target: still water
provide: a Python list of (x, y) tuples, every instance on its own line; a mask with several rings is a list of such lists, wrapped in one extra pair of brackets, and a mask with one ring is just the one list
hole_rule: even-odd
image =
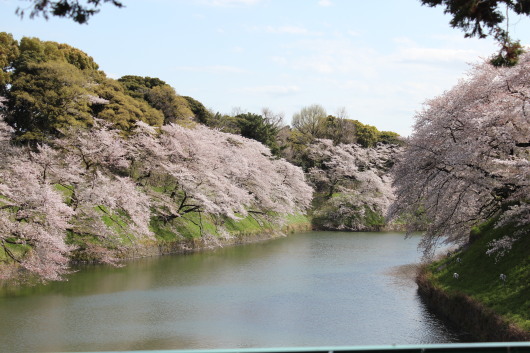
[(420, 258), (417, 248), (419, 237), (405, 240), (402, 234), (377, 233), (308, 232), (266, 242), (194, 254), (149, 258), (128, 262), (126, 267), (89, 266), (70, 276), (67, 282), (55, 283), (0, 295), (0, 350), (15, 352), (42, 351), (80, 351), (312, 346), (441, 343), (458, 341), (458, 336), (430, 314), (417, 295), (413, 279), (414, 265)]

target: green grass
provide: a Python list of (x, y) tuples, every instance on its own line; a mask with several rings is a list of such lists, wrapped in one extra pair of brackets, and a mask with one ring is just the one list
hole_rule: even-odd
[[(26, 253), (31, 250), (31, 246), (24, 244), (11, 244), (6, 241), (2, 246), (0, 243), (0, 263), (11, 263), (15, 261), (12, 258), (8, 253), (10, 251), (11, 255), (18, 259), (23, 258)], [(19, 209), (19, 206), (9, 206), (4, 209), (8, 212), (12, 213), (14, 218), (16, 213)], [(8, 200), (10, 199), (0, 194), (0, 206), (5, 206), (10, 203), (1, 200)], [(10, 240), (9, 236), (6, 240), (14, 241), (17, 238), (13, 236)], [(25, 222), (24, 220), (20, 222)]]
[(72, 203), (72, 198), (74, 194), (74, 190), (72, 186), (67, 185), (67, 186), (60, 184), (54, 184), (54, 188), (58, 191), (64, 196), (64, 200), (66, 204), (70, 206)]
[[(530, 224), (519, 229), (525, 232), (506, 255), (502, 257), (496, 262), (495, 257), (486, 255), (489, 242), (514, 233), (517, 229), (510, 225), (494, 230), (494, 222), (491, 221), (473, 230), (472, 236), (476, 239), (467, 249), (435, 263), (429, 267), (434, 284), (449, 293), (463, 293), (472, 297), (513, 323), (530, 332)], [(501, 273), (507, 276), (505, 284), (499, 277)], [(460, 274), (458, 279), (453, 278), (454, 273)]]
[[(233, 236), (242, 237), (254, 235), (266, 232), (281, 230), (279, 224), (270, 221), (265, 215), (255, 214), (250, 214), (240, 219), (233, 219), (226, 217), (216, 217), (203, 213), (200, 217), (198, 213), (193, 212), (177, 218), (166, 224), (157, 218), (152, 218), (150, 225), (151, 229), (155, 234), (158, 241), (167, 242), (177, 241), (183, 238), (188, 239), (196, 239), (207, 233), (216, 236), (220, 236), (219, 231), (221, 227)], [(287, 229), (290, 225), (294, 230), (301, 225), (306, 225), (310, 223), (309, 219), (304, 214), (298, 214), (294, 215), (285, 215), (286, 223), (283, 228)]]
[(27, 252), (31, 250), (31, 248), (29, 245), (21, 244), (15, 244), (5, 243), (5, 245), (4, 245), (7, 250), (2, 247), (0, 247), (0, 263), (4, 262), (6, 263), (10, 263), (15, 261), (7, 254), (8, 250), (14, 256), (19, 259), (24, 257), (24, 256)]
[(272, 224), (263, 217), (255, 214), (249, 215), (239, 220), (236, 220), (228, 218), (225, 221), (224, 225), (228, 232), (237, 236), (242, 236), (247, 235), (256, 234), (265, 230), (272, 230), (273, 228)]
[(286, 217), (287, 225), (291, 225), (306, 224), (311, 222), (311, 221), (307, 215), (300, 213), (296, 213), (298, 214), (288, 214)]

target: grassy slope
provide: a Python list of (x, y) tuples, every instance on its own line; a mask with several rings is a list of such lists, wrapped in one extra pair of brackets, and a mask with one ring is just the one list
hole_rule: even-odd
[[(494, 230), (492, 221), (481, 226), (473, 231), (476, 239), (469, 248), (430, 265), (430, 277), (434, 285), (449, 293), (464, 293), (490, 308), (510, 322), (515, 324), (524, 330), (530, 331), (530, 235), (530, 225), (524, 226), (525, 234), (513, 246), (512, 250), (496, 262), (494, 257), (485, 254), (488, 248), (488, 242), (513, 233), (515, 229), (511, 226), (507, 226)], [(499, 279), (500, 274), (506, 274), (506, 283)], [(458, 279), (453, 278), (454, 273), (460, 274)], [(462, 260), (458, 263), (457, 258)]]
[[(183, 217), (178, 218), (173, 221), (172, 227), (177, 230), (180, 236), (160, 222), (156, 221), (151, 221), (151, 227), (158, 241), (165, 242), (175, 241), (184, 238), (191, 239), (201, 237), (201, 234), (208, 233), (215, 236), (220, 236), (219, 229), (215, 224), (217, 220), (206, 214), (191, 213)], [(301, 226), (307, 226), (310, 222), (306, 216), (301, 214), (295, 215), (286, 215), (286, 224), (282, 226), (272, 223), (264, 217), (259, 215), (250, 215), (239, 220), (234, 220), (227, 218), (222, 219), (222, 226), (233, 236), (243, 237), (261, 233), (281, 230), (288, 231), (295, 230)]]
[[(182, 217), (176, 218), (170, 224), (166, 225), (154, 218), (151, 222), (151, 229), (155, 235), (155, 243), (164, 244), (185, 240), (198, 239), (202, 236), (209, 235), (216, 237), (222, 237), (219, 231), (222, 228), (232, 236), (243, 238), (250, 236), (279, 231), (290, 232), (301, 230), (306, 230), (310, 228), (310, 221), (304, 214), (284, 215), (284, 221), (282, 225), (272, 222), (262, 215), (258, 214), (250, 214), (246, 217), (236, 220), (225, 217), (217, 218), (207, 214), (190, 213)], [(106, 248), (112, 251), (119, 247), (128, 247), (140, 241), (126, 231), (126, 226), (129, 221), (127, 216), (120, 213), (112, 215), (105, 207), (95, 207), (105, 224), (116, 232), (116, 237), (103, 241), (93, 236), (68, 232), (66, 241), (82, 250), (72, 253), (73, 259), (81, 261), (93, 261), (92, 255), (83, 252), (88, 246)], [(13, 255), (21, 257), (31, 248), (26, 245), (15, 245), (7, 244), (6, 246)], [(0, 246), (0, 264), (12, 262), (5, 250)], [(71, 190), (60, 185), (55, 187), (64, 194), (68, 204), (72, 194)], [(149, 239), (147, 243), (154, 244)], [(220, 223), (223, 227), (215, 226)]]

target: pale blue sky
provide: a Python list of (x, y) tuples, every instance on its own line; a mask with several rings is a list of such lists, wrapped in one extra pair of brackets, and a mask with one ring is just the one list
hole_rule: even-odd
[[(263, 106), (285, 114), (285, 122), (289, 123), (293, 113), (308, 105), (321, 104), (331, 115), (344, 106), (350, 117), (375, 126), (381, 130), (392, 130), (404, 135), (410, 134), (415, 112), (421, 109), (423, 102), (451, 88), (469, 69), (469, 63), (476, 63), (494, 53), (498, 47), (492, 40), (464, 39), (462, 32), (447, 25), (450, 19), (441, 9), (422, 6), (418, 0), (123, 0), (126, 6), (122, 10), (106, 4), (88, 25), (79, 25), (70, 20), (52, 18), (48, 21), (41, 19), (18, 18), (14, 13), (17, 6), (28, 6), (27, 2), (16, 0), (0, 0), (0, 30), (12, 33), (16, 39), (27, 36), (69, 44), (89, 53), (109, 76), (117, 78), (127, 74), (158, 77), (172, 85), (179, 94), (192, 96), (214, 111), (229, 113), (236, 107), (258, 114)], [(526, 45), (530, 44), (530, 19), (511, 17), (512, 34)]]

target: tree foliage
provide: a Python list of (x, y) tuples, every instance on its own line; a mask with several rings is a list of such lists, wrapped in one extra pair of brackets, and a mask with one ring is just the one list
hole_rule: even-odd
[(151, 106), (145, 101), (140, 99), (136, 99), (126, 94), (122, 86), (118, 81), (111, 79), (103, 79), (100, 84), (94, 86), (94, 96), (96, 99), (93, 104), (96, 109), (96, 117), (112, 123), (121, 130), (130, 131), (134, 128), (137, 121), (143, 121), (154, 126), (161, 126), (164, 121), (164, 116), (161, 111)]
[(164, 116), (164, 124), (175, 123), (180, 120), (187, 120), (191, 119), (195, 116), (188, 105), (188, 101), (183, 97), (177, 94), (172, 86), (166, 85), (160, 85), (151, 89), (147, 94), (147, 100), (151, 106), (161, 111)]
[(526, 0), (505, 0), (485, 1), (467, 0), (463, 1), (449, 0), (421, 0), (423, 5), (427, 5), (432, 7), (441, 5), (445, 7), (444, 12), (453, 16), (450, 22), (451, 26), (462, 29), (465, 33), (467, 37), (477, 37), (481, 38), (485, 37), (489, 34), (495, 36), (499, 35), (499, 31), (504, 31), (500, 27), (506, 18), (503, 12), (506, 9), (513, 11), (517, 14), (530, 15), (530, 2)]
[(323, 139), (327, 139), (332, 140), (334, 144), (349, 144), (357, 142), (356, 133), (356, 127), (353, 121), (344, 117), (339, 117), (331, 115), (328, 115), (325, 119), (321, 120), (321, 132), (318, 137)]
[(187, 96), (183, 96), (184, 99), (186, 99), (189, 108), (192, 112), (195, 118), (198, 122), (207, 126), (210, 126), (211, 120), (213, 119), (213, 115), (202, 103), (195, 99), (191, 97)]
[(428, 253), (441, 240), (450, 243), (461, 244), (466, 242), (471, 228), (493, 217), (501, 216), (504, 222), (528, 222), (530, 213), (528, 198), (530, 194), (530, 121), (528, 117), (530, 90), (530, 55), (526, 54), (521, 57), (519, 64), (512, 68), (498, 68), (486, 63), (476, 67), (467, 80), (461, 82), (443, 95), (428, 101), (426, 109), (417, 115), (413, 134), (407, 145), (407, 149), (395, 169), (395, 185), (397, 189), (397, 200), (393, 208), (394, 217), (401, 215), (408, 218), (410, 230), (427, 230), (422, 243)]
[(190, 108), (187, 99), (177, 94), (173, 87), (170, 86), (158, 78), (144, 77), (131, 75), (127, 75), (118, 80), (124, 87), (127, 94), (136, 99), (146, 101), (152, 107), (161, 111), (164, 116), (164, 124), (176, 123), (179, 120), (186, 120), (194, 117), (194, 113)]
[[(452, 17), (450, 24), (453, 28), (458, 28), (464, 31), (466, 37), (474, 37), (483, 38), (491, 34), (497, 40), (501, 47), (499, 53), (493, 57), (491, 61), (494, 66), (512, 66), (516, 64), (519, 56), (524, 52), (519, 41), (513, 41), (510, 37), (507, 29), (502, 28), (503, 23), (508, 20), (508, 11), (512, 11), (520, 15), (530, 15), (530, 1), (526, 0), (488, 0), (484, 1), (472, 0), (421, 0), (422, 4), (432, 7), (441, 6), (445, 7), (444, 12), (450, 14)], [(506, 15), (502, 13), (506, 10)]]
[(105, 3), (109, 3), (119, 8), (123, 7), (122, 1), (112, 0), (87, 0), (83, 1), (77, 0), (26, 0), (32, 3), (27, 10), (20, 6), (15, 13), (23, 17), (29, 9), (29, 17), (32, 18), (39, 16), (43, 16), (45, 19), (49, 19), (49, 15), (69, 18), (78, 23), (81, 24), (87, 23), (91, 16), (92, 16), (100, 11), (98, 7)]
[(355, 134), (357, 143), (364, 147), (374, 147), (379, 140), (380, 133), (376, 127), (370, 125), (366, 125), (354, 119), (353, 123), (355, 127)]
[(92, 121), (92, 116), (88, 100), (89, 91), (83, 87), (88, 78), (72, 65), (64, 62), (52, 61), (42, 63), (28, 64), (25, 71), (17, 71), (14, 76), (10, 90), (8, 106), (9, 110), (8, 121), (16, 127), (22, 139), (29, 140), (40, 140), (45, 138), (50, 134), (55, 134), (62, 128), (79, 125), (88, 126)]
[(261, 115), (250, 113), (246, 113), (244, 114), (240, 114), (235, 117), (239, 128), (239, 134), (245, 137), (253, 139), (262, 143), (270, 148), (273, 154), (279, 154), (279, 147), (276, 140), (278, 132), (278, 126), (272, 123), (270, 123)]
[(7, 84), (10, 84), (11, 80), (11, 73), (13, 69), (13, 63), (15, 59), (19, 56), (19, 51), (18, 42), (14, 39), (12, 35), (5, 32), (0, 32), (0, 95), (5, 95), (5, 88)]
[(125, 75), (117, 80), (124, 86), (126, 93), (134, 98), (147, 100), (147, 96), (150, 90), (155, 87), (160, 86), (168, 84), (162, 80), (158, 78), (144, 77), (132, 75)]
[[(24, 37), (18, 44), (9, 34), (0, 33), (0, 41), (2, 48), (2, 70), (0, 91), (7, 99), (5, 112), (6, 119), (15, 129), (19, 139), (25, 141), (42, 141), (59, 135), (61, 131), (73, 126), (87, 127), (93, 124), (93, 118), (105, 119), (126, 132), (135, 126), (136, 121), (141, 120), (156, 126), (162, 125), (164, 121), (164, 113), (171, 110), (160, 103), (164, 99), (157, 97), (153, 99), (164, 111), (150, 105), (143, 97), (149, 93), (142, 92), (142, 97), (126, 94), (133, 91), (130, 85), (123, 87), (121, 83), (106, 77), (92, 58), (85, 53), (68, 45)], [(152, 84), (164, 84), (162, 80), (152, 79)], [(171, 88), (165, 90), (171, 93)]]
[(390, 132), (381, 132), (374, 126), (364, 124), (357, 120), (348, 119), (344, 108), (339, 109), (336, 116), (328, 115), (322, 106), (318, 105), (314, 105), (302, 108), (300, 112), (294, 114), (292, 122), (293, 128), (302, 134), (307, 136), (310, 140), (317, 139), (330, 139), (336, 144), (347, 144), (356, 143), (366, 148), (371, 147), (375, 147), (377, 143), (402, 144), (398, 134)]
[(292, 120), (292, 127), (304, 134), (314, 138), (319, 138), (322, 131), (322, 121), (326, 118), (327, 114), (324, 108), (321, 105), (315, 104), (310, 106), (304, 107), (298, 112), (293, 115)]

